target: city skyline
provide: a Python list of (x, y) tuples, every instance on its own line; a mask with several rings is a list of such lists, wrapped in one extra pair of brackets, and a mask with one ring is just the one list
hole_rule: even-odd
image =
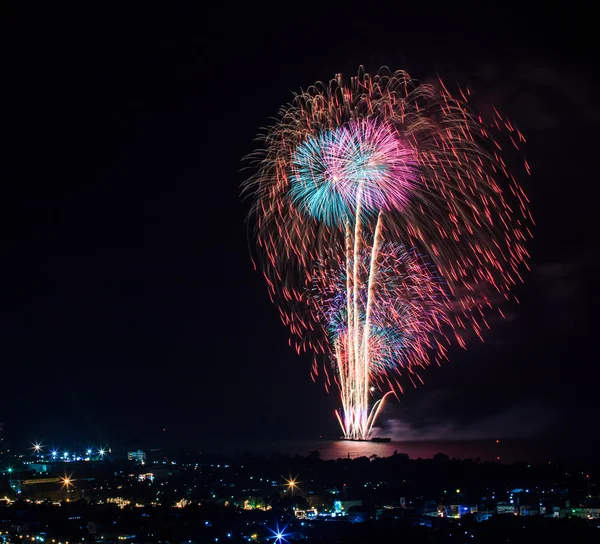
[(523, 535), (527, 541), (536, 541), (544, 534), (564, 532), (579, 543), (595, 542), (600, 524), (600, 497), (598, 493), (598, 459), (586, 465), (555, 461), (509, 463), (452, 457), (439, 452), (429, 458), (414, 458), (397, 450), (388, 455), (330, 458), (315, 451), (306, 456), (282, 454), (263, 456), (248, 454), (230, 456), (138, 450), (119, 455), (89, 456), (89, 450), (77, 459), (44, 459), (43, 446), (35, 441), (30, 448), (13, 453), (14, 467), (0, 471), (0, 539), (4, 542), (110, 542), (131, 541), (160, 542), (166, 539), (238, 542), (361, 542), (375, 538), (380, 542), (397, 542), (400, 534), (407, 542), (425, 534), (428, 542), (447, 542), (455, 533), (459, 542), (496, 542), (499, 531), (514, 537)]

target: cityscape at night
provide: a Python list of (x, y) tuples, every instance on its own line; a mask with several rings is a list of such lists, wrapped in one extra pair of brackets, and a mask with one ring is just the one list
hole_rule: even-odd
[(34, 443), (28, 449), (3, 452), (0, 497), (0, 537), (3, 542), (264, 542), (361, 542), (375, 538), (377, 542), (396, 542), (399, 535), (413, 542), (496, 542), (501, 535), (514, 534), (520, 542), (566, 532), (578, 542), (596, 542), (600, 528), (600, 488), (595, 471), (589, 474), (583, 466), (562, 462), (516, 463), (452, 458), (440, 452), (425, 460), (394, 451), (389, 457), (350, 455), (335, 459), (323, 458), (319, 449), (305, 456), (278, 454), (266, 456), (247, 453), (230, 456), (197, 453), (169, 453), (156, 449), (117, 453), (106, 447), (65, 452)]
[(597, 395), (600, 371), (594, 333), (599, 324), (594, 294), (600, 271), (596, 204), (600, 195), (596, 161), (600, 108), (596, 88), (597, 48), (590, 7), (577, 1), (566, 7), (471, 3), (300, 5), (170, 3), (164, 4), (11, 6), (3, 18), (2, 193), (0, 200), (0, 385), (0, 544), (393, 543), (600, 543), (600, 443)]

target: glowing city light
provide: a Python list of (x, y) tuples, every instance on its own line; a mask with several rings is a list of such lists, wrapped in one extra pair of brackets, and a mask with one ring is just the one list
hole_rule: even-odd
[(297, 477), (292, 478), (291, 475), (289, 479), (285, 479), (285, 484), (290, 493), (291, 496), (293, 496), (295, 489), (299, 488), (298, 487), (298, 484)]
[(282, 529), (280, 529), (278, 524), (276, 524), (276, 529), (274, 530), (269, 528), (269, 530), (273, 535), (267, 538), (271, 539), (277, 543), (288, 543), (287, 537), (290, 536), (284, 532), (287, 528), (287, 525)]
[(66, 491), (66, 500), (69, 501), (69, 487), (74, 486), (72, 477), (71, 476), (67, 476), (65, 475), (61, 480), (62, 486)]

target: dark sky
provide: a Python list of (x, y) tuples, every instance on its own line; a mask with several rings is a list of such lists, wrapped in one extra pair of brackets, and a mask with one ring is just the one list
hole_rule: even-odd
[(523, 302), (481, 343), (453, 353), (451, 363), (425, 373), (426, 384), (386, 410), (382, 422), (388, 431), (419, 438), (551, 435), (591, 447), (598, 423), (597, 396), (599, 378), (595, 292), (598, 274), (597, 222), (599, 97), (593, 79), (598, 67), (590, 15), (578, 1), (538, 10), (503, 3), (497, 8), (479, 4), (388, 10), (344, 5), (331, 10), (309, 3), (264, 8), (217, 3), (211, 7), (154, 9), (147, 2), (112, 10), (105, 5), (8, 11), (2, 18), (2, 180), (0, 200), (0, 350), (2, 394), (0, 417), (16, 446), (41, 437), (47, 442), (87, 440), (146, 447), (167, 437), (206, 440), (332, 435), (339, 433), (332, 415), (338, 399), (310, 380), (308, 359), (295, 356), (260, 275), (251, 266), (245, 218), (249, 205), (240, 198), (239, 184), (246, 178), (241, 159), (255, 148), (253, 138), (294, 91), (340, 72), (353, 75), (359, 66), (403, 68), (422, 80), (438, 74), (473, 86), (476, 101), (495, 104), (529, 137), (525, 151), (534, 175), (524, 180), (538, 224), (532, 246), (533, 267), (519, 291)]

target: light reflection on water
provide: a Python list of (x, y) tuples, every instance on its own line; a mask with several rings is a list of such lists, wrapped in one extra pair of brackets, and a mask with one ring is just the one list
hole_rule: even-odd
[(419, 442), (397, 442), (381, 443), (345, 441), (327, 441), (319, 451), (323, 459), (333, 459), (343, 457), (353, 458), (363, 456), (370, 457), (374, 455), (381, 457), (392, 456), (395, 452), (408, 454), (410, 458), (432, 458), (435, 454), (442, 452), (450, 457), (463, 458), (474, 458), (478, 457), (484, 460), (493, 460), (498, 456), (487, 450), (482, 443), (467, 443), (461, 442), (455, 443)]
[(250, 444), (230, 444), (225, 453), (241, 453), (245, 451), (260, 455), (283, 454), (304, 456), (317, 450), (321, 459), (353, 458), (365, 456), (389, 457), (396, 452), (408, 454), (411, 459), (424, 458), (431, 458), (440, 451), (451, 458), (466, 459), (474, 459), (478, 458), (483, 461), (494, 461), (499, 459), (503, 462), (512, 462), (520, 460), (533, 460), (539, 456), (520, 442), (512, 441), (508, 442), (502, 440), (498, 443), (494, 440), (445, 442), (433, 441), (420, 441), (402, 442), (394, 441), (386, 443), (318, 439), (316, 440), (285, 440)]

